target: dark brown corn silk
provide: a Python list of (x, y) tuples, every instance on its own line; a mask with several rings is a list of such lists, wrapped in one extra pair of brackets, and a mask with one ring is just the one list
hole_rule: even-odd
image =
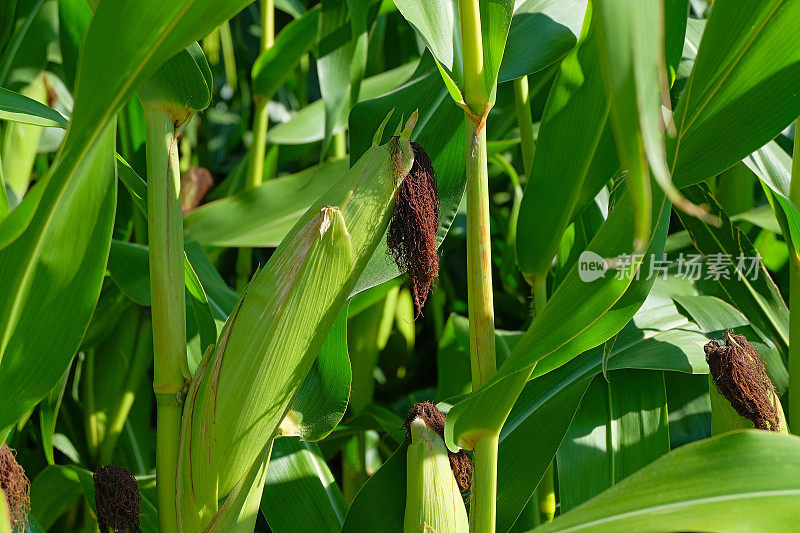
[(408, 272), (408, 281), (415, 308), (415, 316), (419, 316), (432, 286), (438, 276), (437, 232), (438, 226), (439, 205), (435, 173), (429, 156), (417, 142), (411, 142), (414, 160), (411, 170), (400, 185), (395, 198), (395, 209), (388, 229), (387, 244), (389, 252), (400, 270)]
[(17, 525), (24, 525), (27, 521), (28, 513), (30, 509), (30, 483), (23, 469), (16, 459), (16, 451), (4, 444), (0, 445), (0, 488), (4, 495), (8, 509), (11, 527), (20, 530), (24, 528), (16, 528)]
[(97, 467), (93, 475), (96, 505), (99, 529), (101, 533), (108, 533), (112, 530), (116, 533), (141, 533), (139, 522), (139, 510), (141, 498), (135, 478), (126, 468), (115, 465)]
[(775, 390), (757, 353), (749, 343), (744, 335), (735, 334), (729, 329), (723, 341), (713, 340), (707, 343), (704, 348), (709, 369), (719, 390), (739, 415), (751, 421), (757, 429), (780, 431), (780, 418), (773, 401)]
[[(445, 415), (433, 404), (429, 402), (422, 402), (414, 405), (406, 419), (406, 432), (410, 439), (410, 425), (415, 419), (420, 418), (444, 440)], [(456, 453), (451, 452), (448, 448), (448, 453), (450, 466), (460, 491), (465, 492), (469, 490), (472, 474), (472, 464), (469, 457), (464, 450), (460, 450)]]

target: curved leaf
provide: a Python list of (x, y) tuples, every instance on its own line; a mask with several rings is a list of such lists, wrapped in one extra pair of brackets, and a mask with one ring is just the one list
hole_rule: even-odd
[(724, 170), (765, 144), (800, 115), (800, 99), (796, 98), (797, 80), (800, 76), (800, 34), (794, 28), (800, 16), (800, 0), (771, 0), (743, 3), (733, 0), (719, 0), (715, 4), (703, 35), (691, 75), (673, 115), (678, 136), (667, 143), (674, 183), (681, 188), (704, 180)]
[(511, 23), (498, 76), (498, 82), (508, 81), (537, 72), (564, 57), (575, 45), (581, 32), (581, 28), (587, 6), (587, 0), (525, 0), (517, 3)]
[(790, 531), (797, 525), (800, 497), (800, 441), (797, 437), (762, 431), (743, 431), (723, 435), (683, 446), (652, 463), (595, 498), (535, 531), (600, 531), (604, 532), (641, 530), (714, 531), (750, 531), (757, 530)]

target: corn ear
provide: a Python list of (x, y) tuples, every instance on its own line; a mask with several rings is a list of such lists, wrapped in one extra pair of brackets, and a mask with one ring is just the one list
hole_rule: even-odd
[(407, 483), (404, 533), (431, 532), (451, 532), (455, 533), (468, 531), (468, 518), (460, 491), (451, 469), (446, 446), (438, 433), (421, 418), (417, 418), (409, 423), (411, 439), (407, 452)]
[[(403, 135), (382, 146), (374, 146), (351, 168), (346, 177), (320, 198), (298, 222), (274, 253), (265, 268), (255, 275), (228, 321), (215, 348), (207, 353), (193, 379), (183, 416), (178, 471), (178, 514), (181, 531), (203, 531), (217, 516), (219, 500), (252, 487), (259, 495), (261, 488), (248, 480), (268, 456), (267, 450), (342, 306), (385, 231), (392, 213), (396, 188), (411, 167), (408, 135)], [(241, 521), (229, 530), (248, 529)]]
[[(738, 414), (732, 406), (730, 402), (720, 391), (713, 377), (709, 373), (709, 392), (711, 407), (711, 434), (716, 435), (740, 429), (755, 429), (755, 423)], [(788, 427), (785, 415), (780, 402), (778, 398), (774, 392), (769, 391), (770, 399), (771, 403), (775, 406), (780, 422), (777, 432), (788, 434)]]

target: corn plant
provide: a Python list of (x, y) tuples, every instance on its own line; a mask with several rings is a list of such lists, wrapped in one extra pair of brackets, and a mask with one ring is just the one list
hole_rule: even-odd
[(473, 531), (795, 531), (800, 520), (800, 233), (800, 95), (800, 0), (259, 0), (5, 0), (0, 6), (0, 532)]

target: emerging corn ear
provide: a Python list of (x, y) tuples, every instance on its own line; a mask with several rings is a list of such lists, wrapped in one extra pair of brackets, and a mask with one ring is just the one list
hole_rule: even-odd
[(704, 347), (709, 368), (709, 388), (712, 410), (712, 434), (718, 434), (736, 429), (751, 428), (787, 433), (787, 424), (783, 410), (772, 383), (757, 353), (749, 343), (744, 335), (735, 334), (729, 329), (723, 341), (713, 340), (708, 343)]
[(466, 455), (462, 455), (464, 462), (456, 459), (456, 468), (453, 469), (454, 460), (445, 445), (441, 435), (444, 424), (444, 415), (432, 404), (424, 403), (415, 405), (407, 423), (407, 430), (411, 441), (406, 454), (407, 478), (406, 503), (404, 521), (404, 529), (405, 533), (418, 532), (466, 532), (469, 528), (469, 521), (461, 494), (460, 484), (453, 472), (469, 485), (469, 463)]
[[(183, 416), (178, 471), (178, 513), (180, 531), (252, 531), (259, 503), (271, 443), (342, 306), (386, 230), (393, 211), (395, 192), (414, 162), (409, 142), (414, 116), (403, 133), (385, 145), (371, 147), (341, 181), (323, 195), (289, 232), (263, 269), (255, 275), (224, 328), (216, 347), (207, 351), (190, 385)], [(220, 509), (217, 502), (227, 499)]]

